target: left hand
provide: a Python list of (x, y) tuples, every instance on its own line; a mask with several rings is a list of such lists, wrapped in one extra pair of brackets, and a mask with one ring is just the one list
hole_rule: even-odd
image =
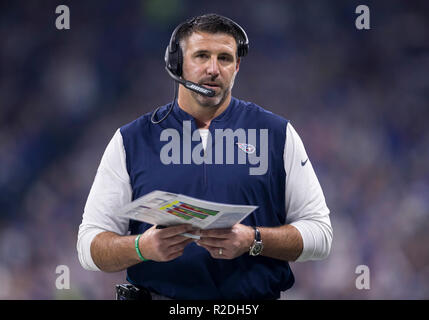
[(196, 244), (207, 249), (213, 258), (220, 259), (233, 259), (249, 251), (251, 245), (254, 239), (254, 228), (241, 224), (235, 224), (232, 228), (224, 229), (220, 229), (200, 230), (200, 240), (196, 241)]

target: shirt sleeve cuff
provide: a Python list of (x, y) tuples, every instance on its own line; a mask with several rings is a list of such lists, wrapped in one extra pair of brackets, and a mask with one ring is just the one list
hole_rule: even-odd
[(308, 220), (300, 220), (290, 223), (300, 232), (303, 242), (303, 249), (301, 255), (297, 258), (296, 262), (303, 262), (311, 260), (321, 260), (326, 258), (329, 254), (331, 246), (332, 238), (332, 232), (330, 232), (329, 226), (314, 221)]
[(91, 271), (101, 271), (94, 262), (92, 258), (91, 251), (91, 244), (94, 238), (99, 234), (105, 230), (97, 228), (90, 228), (86, 229), (79, 229), (79, 235), (77, 245), (78, 255), (80, 263), (84, 269)]

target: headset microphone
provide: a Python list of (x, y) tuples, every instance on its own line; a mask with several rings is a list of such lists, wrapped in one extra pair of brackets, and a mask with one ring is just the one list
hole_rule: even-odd
[[(208, 89), (202, 86), (190, 81), (184, 79), (172, 73), (170, 69), (168, 67), (164, 67), (168, 73), (176, 82), (181, 84), (183, 85), (190, 90), (196, 92), (205, 96), (212, 97), (215, 95), (215, 91), (211, 89)], [(166, 114), (163, 118), (159, 120), (155, 120), (155, 116), (158, 111), (161, 107), (158, 107), (152, 114), (151, 118), (151, 122), (154, 124), (158, 124), (167, 118), (173, 108), (174, 102), (173, 102), (171, 106)], [(174, 101), (175, 101), (177, 97), (177, 86), (176, 84), (175, 90)]]
[(168, 67), (164, 67), (168, 73), (173, 79), (181, 84), (188, 89), (203, 95), (205, 96), (212, 97), (214, 96), (216, 92), (214, 90), (205, 88), (205, 87), (184, 79), (172, 73), (170, 69)]

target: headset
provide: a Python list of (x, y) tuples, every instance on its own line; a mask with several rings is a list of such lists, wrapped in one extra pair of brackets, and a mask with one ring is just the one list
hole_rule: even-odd
[[(170, 77), (176, 82), (175, 87), (175, 93), (173, 102), (167, 114), (160, 120), (154, 120), (156, 114), (160, 107), (158, 107), (152, 114), (151, 121), (153, 124), (157, 124), (166, 119), (172, 109), (177, 96), (177, 90), (178, 84), (182, 84), (186, 88), (205, 96), (212, 97), (215, 95), (215, 91), (193, 82), (187, 80), (182, 77), (183, 69), (183, 53), (177, 35), (184, 26), (191, 26), (196, 23), (199, 17), (195, 17), (182, 23), (175, 28), (172, 34), (168, 45), (166, 49), (164, 58), (165, 62), (165, 68)], [(249, 50), (249, 41), (246, 33), (242, 27), (231, 19), (223, 16), (217, 15), (221, 18), (231, 23), (238, 33), (239, 37), (237, 44), (237, 54), (239, 58), (246, 56)]]

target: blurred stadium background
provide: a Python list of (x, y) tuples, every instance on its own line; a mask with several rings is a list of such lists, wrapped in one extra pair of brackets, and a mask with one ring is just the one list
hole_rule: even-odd
[[(302, 138), (325, 193), (334, 230), (334, 239), (331, 255), (324, 261), (291, 264), (296, 277), (296, 285), (285, 295), (291, 299), (429, 299), (429, 131), (426, 127), (429, 114), (429, 6), (427, 1), (230, 1), (220, 0), (209, 2), (184, 0), (110, 1), (0, 1), (0, 299), (114, 299), (114, 284), (124, 282), (124, 273), (109, 274), (85, 271), (79, 264), (76, 249), (77, 233), (86, 199), (104, 149), (118, 127), (172, 99), (173, 84), (163, 68), (164, 51), (174, 27), (186, 18), (203, 13), (214, 12), (229, 16), (245, 28), (250, 39), (250, 54), (243, 60), (233, 93), (236, 97), (256, 103), (291, 120)], [(355, 8), (360, 4), (367, 4), (371, 11), (371, 30), (359, 31), (355, 28)], [(71, 30), (60, 31), (55, 28), (55, 8), (61, 4), (69, 5), (71, 15)], [(370, 267), (370, 290), (357, 290), (355, 269), (359, 264)], [(56, 290), (57, 265), (70, 267), (70, 290)]]

